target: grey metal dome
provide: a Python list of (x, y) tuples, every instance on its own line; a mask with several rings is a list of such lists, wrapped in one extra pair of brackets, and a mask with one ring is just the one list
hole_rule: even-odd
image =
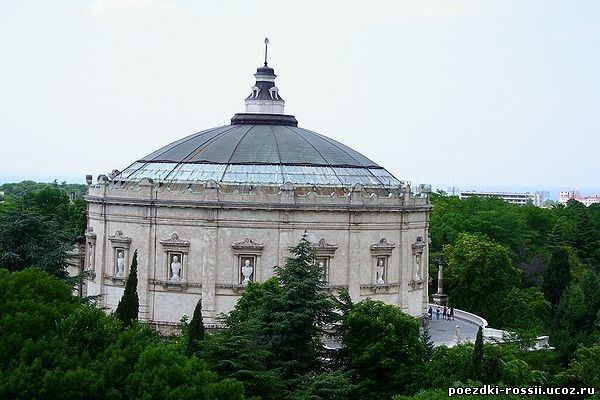
[(246, 113), (236, 114), (229, 125), (213, 128), (190, 135), (161, 148), (135, 162), (123, 171), (114, 175), (115, 182), (134, 182), (146, 177), (158, 182), (192, 184), (213, 180), (221, 183), (279, 185), (288, 182), (298, 185), (350, 187), (359, 184), (368, 187), (388, 188), (400, 186), (401, 182), (380, 166), (355, 150), (324, 135), (299, 127), (296, 118), (283, 112), (285, 103), (274, 83), (276, 76), (273, 69), (267, 66), (265, 58), (265, 66), (257, 69), (256, 82), (249, 97), (245, 99)]
[(309, 130), (293, 126), (279, 125), (255, 125), (231, 125), (214, 128), (191, 135), (161, 148), (142, 159), (138, 162), (202, 163), (263, 165), (267, 164), (342, 167), (382, 168), (366, 157), (350, 148), (332, 139)]
[(367, 187), (398, 187), (401, 183), (387, 171), (365, 156), (345, 145), (318, 133), (294, 126), (266, 124), (234, 124), (210, 129), (188, 136), (163, 147), (135, 162), (116, 177), (117, 180), (135, 181), (146, 177), (161, 182), (200, 183), (211, 179), (221, 183), (250, 184), (281, 184), (288, 182), (299, 185), (350, 186), (361, 184)]

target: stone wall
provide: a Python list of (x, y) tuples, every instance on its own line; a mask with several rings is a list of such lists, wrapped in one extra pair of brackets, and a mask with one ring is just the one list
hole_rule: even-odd
[[(297, 244), (305, 231), (317, 255), (327, 270), (328, 287), (333, 292), (345, 287), (356, 302), (368, 297), (396, 305), (416, 317), (425, 312), (427, 301), (428, 229), (430, 206), (427, 197), (411, 195), (409, 186), (380, 196), (357, 185), (346, 192), (334, 187), (328, 192), (322, 188), (299, 188), (286, 184), (280, 188), (266, 187), (221, 187), (211, 180), (201, 187), (177, 191), (144, 179), (139, 184), (123, 186), (105, 181), (89, 188), (87, 197), (89, 221), (86, 248), (92, 252), (86, 256), (86, 269), (90, 270), (87, 291), (88, 295), (102, 295), (102, 303), (110, 309), (115, 308), (121, 296), (133, 251), (138, 249), (138, 268), (140, 307), (140, 318), (167, 326), (176, 322), (184, 315), (191, 315), (198, 298), (203, 298), (203, 314), (208, 325), (216, 323), (218, 315), (232, 309), (244, 287), (241, 267), (246, 259), (253, 266), (252, 280), (263, 281), (273, 276), (273, 266), (284, 265), (290, 246)], [(175, 255), (181, 265), (180, 280), (173, 281), (170, 266)], [(116, 258), (119, 251), (124, 253), (126, 267), (122, 277), (118, 276)], [(385, 261), (384, 282), (378, 282), (377, 259)]]

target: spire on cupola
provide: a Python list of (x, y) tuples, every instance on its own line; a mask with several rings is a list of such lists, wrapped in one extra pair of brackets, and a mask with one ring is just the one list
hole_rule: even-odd
[(252, 92), (245, 100), (246, 109), (246, 113), (273, 114), (284, 114), (284, 109), (285, 101), (279, 96), (278, 89), (275, 85), (275, 80), (276, 76), (273, 68), (268, 67), (267, 55), (269, 39), (265, 37), (265, 55), (264, 66), (258, 68), (255, 75), (256, 81), (255, 85), (251, 88)]

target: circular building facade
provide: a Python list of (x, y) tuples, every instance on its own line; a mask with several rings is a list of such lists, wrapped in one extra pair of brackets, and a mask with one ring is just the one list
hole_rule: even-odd
[(167, 145), (136, 161), (122, 171), (115, 170), (108, 176), (103, 175), (87, 190), (88, 224), (85, 268), (88, 273), (87, 295), (100, 295), (102, 305), (114, 310), (121, 298), (134, 250), (138, 250), (138, 290), (140, 301), (140, 318), (164, 329), (176, 325), (183, 315), (190, 315), (201, 296), (205, 323), (216, 323), (218, 314), (230, 311), (248, 282), (265, 280), (273, 276), (275, 266), (284, 264), (289, 247), (295, 245), (306, 231), (329, 291), (346, 288), (355, 302), (368, 297), (399, 306), (411, 315), (420, 316), (425, 312), (427, 301), (428, 229), (430, 206), (427, 194), (412, 195), (410, 185), (397, 179), (385, 169), (360, 153), (324, 135), (299, 127), (296, 117), (284, 114), (284, 102), (276, 86), (274, 70), (266, 65), (255, 73), (256, 81), (246, 101), (246, 113), (236, 114), (228, 125), (202, 131)]

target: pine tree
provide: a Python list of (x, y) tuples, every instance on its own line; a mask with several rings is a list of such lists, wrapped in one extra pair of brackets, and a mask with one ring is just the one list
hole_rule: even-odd
[(323, 361), (328, 358), (321, 340), (326, 326), (331, 326), (331, 322), (340, 318), (334, 312), (335, 304), (332, 296), (325, 291), (321, 268), (315, 264), (311, 244), (304, 235), (298, 245), (290, 248), (291, 257), (287, 258), (284, 266), (275, 268), (275, 277), (261, 283), (249, 283), (235, 307), (225, 320), (226, 329), (205, 337), (201, 345), (202, 355), (221, 376), (236, 379), (244, 384), (247, 395), (259, 397), (266, 400), (289, 398), (306, 383), (305, 378), (315, 373), (321, 373)]
[(282, 293), (269, 301), (265, 302), (261, 317), (264, 328), (263, 333), (272, 346), (274, 357), (274, 366), (282, 368), (283, 377), (292, 377), (313, 370), (318, 367), (321, 354), (323, 348), (320, 339), (323, 333), (323, 327), (333, 321), (337, 317), (333, 311), (335, 305), (332, 297), (324, 289), (325, 284), (322, 279), (322, 271), (319, 266), (315, 264), (311, 245), (305, 234), (297, 245), (289, 249), (293, 256), (288, 258), (284, 267), (276, 268), (275, 273), (282, 287)]
[(474, 347), (473, 354), (472, 362), (473, 374), (473, 378), (480, 381), (482, 374), (484, 349), (483, 334), (483, 330), (481, 326), (479, 326)]
[(137, 285), (138, 281), (137, 276), (137, 250), (135, 250), (129, 274), (126, 283), (124, 292), (115, 312), (115, 316), (121, 321), (124, 327), (130, 327), (134, 321), (138, 319), (139, 305), (139, 299), (137, 291)]
[(202, 313), (202, 299), (200, 298), (195, 308), (192, 319), (190, 322), (188, 330), (187, 347), (186, 351), (188, 355), (192, 355), (196, 353), (199, 349), (198, 342), (203, 340), (205, 333), (205, 328), (203, 324)]
[(552, 229), (549, 233), (547, 237), (547, 241), (550, 246), (561, 246), (566, 244), (565, 237), (566, 236), (565, 232), (563, 219), (559, 218), (556, 222)]

